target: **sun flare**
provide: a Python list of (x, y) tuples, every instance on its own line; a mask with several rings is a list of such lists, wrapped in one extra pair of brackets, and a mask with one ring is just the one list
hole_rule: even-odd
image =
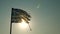
[(22, 21), (19, 25), (21, 26), (19, 27), (23, 29), (27, 28), (28, 24), (22, 19)]

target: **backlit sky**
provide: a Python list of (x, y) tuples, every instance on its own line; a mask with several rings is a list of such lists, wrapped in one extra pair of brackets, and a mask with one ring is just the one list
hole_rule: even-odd
[(17, 8), (22, 9), (28, 12), (28, 14), (29, 12), (32, 17), (31, 20), (30, 25), (32, 29), (33, 30), (29, 32), (28, 30), (26, 31), (27, 30), (23, 31), (25, 30), (22, 31), (19, 27), (18, 24), (13, 24), (13, 29), (11, 30), (13, 30), (12, 34), (60, 34), (60, 0), (0, 0), (0, 34), (9, 34), (10, 32), (10, 26), (11, 12), (11, 8)]

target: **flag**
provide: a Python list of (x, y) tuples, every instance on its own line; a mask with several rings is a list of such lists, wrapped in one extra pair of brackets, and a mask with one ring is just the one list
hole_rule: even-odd
[(23, 20), (25, 20), (28, 25), (30, 29), (31, 32), (32, 30), (29, 24), (29, 23), (31, 16), (25, 11), (21, 9), (12, 8), (11, 17), (11, 24), (14, 23), (21, 23), (23, 18)]
[(31, 16), (25, 11), (21, 9), (12, 8), (11, 17), (11, 23), (21, 23), (22, 20), (20, 19), (23, 19), (27, 22), (25, 23), (29, 23)]

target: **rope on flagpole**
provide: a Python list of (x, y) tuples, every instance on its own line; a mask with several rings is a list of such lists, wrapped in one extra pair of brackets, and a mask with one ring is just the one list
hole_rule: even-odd
[(28, 25), (31, 32), (32, 30), (29, 24)]

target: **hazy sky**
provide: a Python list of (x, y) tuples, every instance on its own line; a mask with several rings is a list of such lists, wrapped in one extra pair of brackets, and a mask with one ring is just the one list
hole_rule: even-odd
[(32, 17), (30, 25), (32, 29), (32, 31), (31, 32), (23, 31), (19, 28), (18, 24), (13, 24), (13, 32), (11, 33), (16, 34), (60, 34), (60, 0), (0, 0), (0, 34), (9, 34), (10, 32), (10, 26), (11, 12), (11, 8), (17, 8), (22, 9), (28, 12), (28, 13), (32, 13), (30, 14)]

